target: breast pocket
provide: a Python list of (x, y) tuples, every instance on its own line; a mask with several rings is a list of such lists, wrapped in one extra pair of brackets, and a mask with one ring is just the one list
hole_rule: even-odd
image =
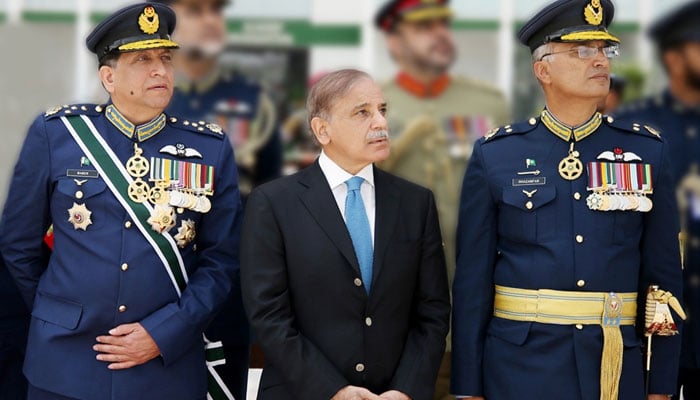
[(505, 238), (516, 242), (533, 243), (545, 241), (555, 236), (556, 218), (553, 201), (556, 197), (556, 188), (552, 186), (540, 186), (538, 187), (507, 187), (503, 188), (499, 217), (499, 234)]
[(88, 179), (79, 181), (83, 183), (79, 186), (73, 178), (63, 178), (58, 180), (53, 198), (53, 204), (54, 216), (61, 216), (53, 223), (68, 223), (69, 215), (68, 210), (72, 208), (74, 204), (83, 205), (91, 212), (90, 218), (92, 222), (87, 228), (87, 230), (94, 230), (99, 229), (104, 226), (105, 196), (109, 195), (106, 185), (101, 179)]

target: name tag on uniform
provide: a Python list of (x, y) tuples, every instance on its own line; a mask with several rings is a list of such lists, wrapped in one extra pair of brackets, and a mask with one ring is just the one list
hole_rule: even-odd
[(66, 173), (67, 177), (74, 178), (83, 178), (96, 179), (100, 176), (99, 175), (98, 171), (94, 170), (86, 170), (72, 169), (68, 169)]
[(547, 177), (529, 177), (527, 178), (514, 178), (512, 181), (512, 186), (525, 186), (542, 185), (546, 185), (547, 181)]

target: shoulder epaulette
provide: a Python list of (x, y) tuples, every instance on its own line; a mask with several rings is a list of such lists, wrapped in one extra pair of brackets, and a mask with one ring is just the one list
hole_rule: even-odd
[(511, 125), (502, 126), (504, 127), (495, 128), (488, 132), (484, 136), (484, 142), (487, 143), (495, 140), (499, 138), (505, 137), (517, 134), (522, 134), (527, 133), (535, 129), (539, 122), (539, 118), (532, 117), (528, 120)]
[(453, 77), (452, 80), (454, 83), (464, 85), (474, 89), (480, 90), (501, 96), (503, 95), (502, 91), (498, 87), (493, 85), (489, 83), (474, 79), (463, 77)]
[(46, 120), (48, 120), (64, 116), (79, 115), (97, 116), (104, 111), (104, 106), (93, 104), (75, 104), (73, 105), (65, 105), (52, 107), (45, 111), (44, 116)]
[(222, 128), (218, 125), (213, 123), (209, 123), (204, 121), (192, 121), (185, 119), (180, 118), (173, 116), (168, 116), (167, 120), (170, 125), (177, 128), (186, 130), (197, 133), (204, 134), (221, 138), (225, 135)]
[(636, 122), (632, 120), (623, 118), (617, 119), (610, 116), (604, 116), (603, 120), (604, 120), (606, 124), (614, 128), (628, 132), (639, 134), (639, 135), (661, 140), (661, 135), (659, 131), (650, 125), (646, 125)]

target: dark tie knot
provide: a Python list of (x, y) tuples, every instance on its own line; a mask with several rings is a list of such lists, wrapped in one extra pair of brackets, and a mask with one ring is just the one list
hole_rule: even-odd
[(348, 191), (352, 191), (359, 190), (362, 183), (364, 182), (364, 178), (357, 176), (353, 176), (353, 177), (349, 179), (344, 183), (347, 185)]

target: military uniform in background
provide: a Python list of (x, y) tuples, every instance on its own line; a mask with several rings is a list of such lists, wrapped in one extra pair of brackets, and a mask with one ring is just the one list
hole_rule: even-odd
[[(431, 189), (435, 197), (441, 228), (450, 287), (455, 272), (455, 238), (461, 182), (474, 142), (495, 126), (505, 123), (508, 119), (508, 108), (503, 94), (496, 88), (474, 80), (450, 76), (447, 72), (456, 57), (449, 21), (454, 15), (448, 0), (393, 0), (386, 3), (375, 16), (375, 25), (386, 33), (388, 48), (401, 70), (393, 80), (383, 85), (382, 89), (389, 107), (387, 116), (392, 145), (390, 155), (380, 166), (390, 172)], [(449, 397), (451, 335), (448, 335), (446, 350), (438, 376), (434, 399), (441, 400)], [(439, 54), (432, 53), (431, 48), (442, 48)], [(416, 75), (423, 75), (419, 81)]]
[(241, 192), (245, 197), (253, 187), (280, 176), (282, 164), (282, 149), (275, 106), (271, 99), (260, 86), (235, 73), (216, 69), (208, 77), (196, 82), (179, 81), (167, 112), (196, 121), (204, 121), (217, 124), (223, 129), (236, 152), (236, 158), (239, 174)]
[(667, 90), (657, 96), (637, 101), (623, 107), (619, 112), (619, 117), (645, 124), (660, 132), (668, 143), (672, 162), (673, 179), (676, 186), (683, 238), (682, 244), (684, 271), (684, 306), (689, 317), (684, 326), (681, 359), (680, 384), (684, 386), (684, 394), (686, 399), (700, 398), (700, 319), (698, 315), (700, 311), (700, 106), (690, 107), (683, 105)]
[[(684, 325), (679, 386), (683, 386), (684, 399), (700, 399), (700, 181), (700, 104), (689, 105), (682, 102), (667, 88), (661, 93), (629, 104), (620, 108), (618, 116), (648, 124), (658, 130), (668, 143), (673, 167), (673, 179), (676, 184), (684, 246), (684, 304), (689, 318)], [(652, 25), (649, 33), (658, 48), (661, 58), (668, 51), (676, 51), (687, 45), (699, 46), (700, 40), (700, 1), (695, 0), (675, 9)], [(668, 77), (670, 79), (686, 79), (682, 82), (672, 82), (679, 88), (687, 87), (696, 93), (700, 92), (700, 71), (696, 65), (694, 71), (690, 69), (685, 71), (689, 74), (695, 74), (694, 83), (690, 76), (681, 78)]]
[(431, 189), (435, 195), (443, 236), (450, 283), (454, 274), (455, 256), (454, 234), (456, 227), (461, 182), (472, 150), (473, 143), (495, 126), (506, 123), (508, 116), (506, 100), (498, 89), (476, 81), (463, 78), (442, 77), (430, 87), (426, 87), (404, 73), (400, 73), (393, 81), (383, 85), (383, 92), (389, 105), (388, 120), (392, 144), (391, 153), (388, 159), (381, 163), (381, 167), (406, 179)]

